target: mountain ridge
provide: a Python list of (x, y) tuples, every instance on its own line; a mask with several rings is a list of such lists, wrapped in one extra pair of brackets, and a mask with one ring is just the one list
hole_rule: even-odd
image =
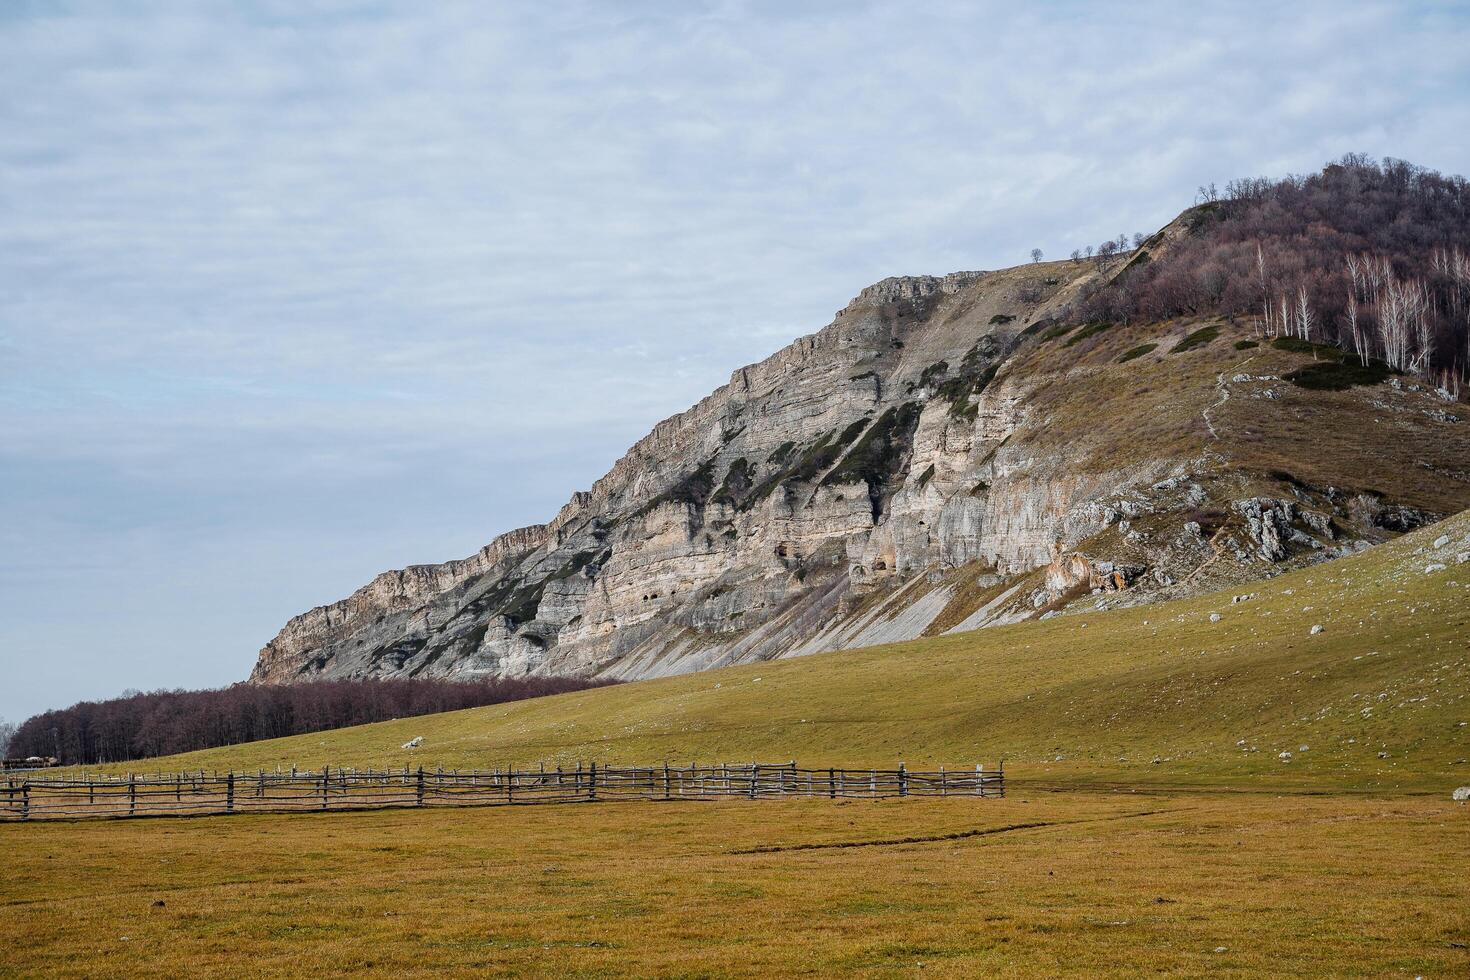
[[(251, 679), (267, 683), (314, 676), (515, 676), (543, 672), (635, 678), (863, 645), (1060, 613), (1082, 601), (1105, 604), (1171, 597), (1352, 551), (1470, 504), (1470, 481), (1451, 464), (1470, 450), (1458, 418), (1421, 385), (1383, 377), (1384, 396), (1371, 386), (1319, 392), (1282, 379), (1324, 354), (1312, 345), (1264, 344), (1243, 324), (1209, 316), (1152, 324), (1072, 323), (1065, 315), (1083, 293), (1106, 287), (1196, 234), (1211, 209), (1195, 207), (1113, 263), (1071, 261), (941, 276), (891, 276), (860, 291), (827, 326), (746, 367), (697, 404), (658, 423), (586, 491), (575, 492), (550, 522), (507, 532), (467, 559), (382, 573), (348, 598), (295, 616), (261, 652)], [(1297, 423), (1335, 412), (1326, 441), (1285, 453), (1262, 445), (1262, 432), (1284, 411)], [(1373, 445), (1383, 464), (1366, 472), (1332, 455), (1345, 435), (1390, 411), (1394, 431)]]

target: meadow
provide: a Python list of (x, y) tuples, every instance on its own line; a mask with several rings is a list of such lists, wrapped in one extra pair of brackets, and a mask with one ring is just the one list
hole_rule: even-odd
[(1219, 595), (661, 680), (169, 757), (149, 769), (344, 765), (482, 767), (514, 763), (780, 760), (793, 755), (811, 765), (969, 765), (1006, 759), (1006, 799), (617, 803), (0, 825), (6, 872), (0, 880), (1, 976), (236, 974), (647, 976), (1136, 975), (1141, 972), (1440, 976), (1470, 973), (1470, 808), (1450, 801), (1451, 787), (1470, 783), (1470, 567), (1454, 557), (1470, 545), (1470, 519), (1463, 515), (1366, 553), (1258, 583), (1241, 602)]
[(0, 828), (6, 854), (3, 976), (357, 974), (361, 975), (722, 976), (1054, 975), (1065, 972), (1134, 977), (1139, 972), (1447, 976), (1470, 970), (1470, 814), (1443, 796), (1397, 798), (1245, 793), (1198, 794), (1017, 792), (1004, 800), (893, 800), (877, 802), (640, 803), (16, 825)]

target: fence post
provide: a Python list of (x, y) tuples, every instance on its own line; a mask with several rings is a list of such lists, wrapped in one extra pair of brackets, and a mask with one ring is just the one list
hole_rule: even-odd
[(749, 798), (753, 800), (757, 798), (757, 785), (758, 771), (756, 762), (752, 762), (750, 770)]
[(597, 767), (595, 761), (590, 763), (588, 773), (588, 797), (589, 801), (596, 801), (596, 773)]
[(135, 774), (129, 773), (129, 816), (135, 815), (136, 803), (136, 789)]
[(984, 797), (984, 774), (983, 765), (977, 764), (976, 769), (976, 778), (975, 789), (976, 795)]
[(234, 813), (235, 775), (232, 771), (228, 773), (226, 786), (227, 790), (226, 809), (228, 813)]
[(24, 821), (29, 819), (30, 812), (29, 785), (28, 781), (21, 783), (21, 819)]
[(663, 765), (663, 779), (664, 799), (667, 800), (671, 798), (671, 792), (670, 769), (666, 760)]
[(322, 799), (322, 810), (328, 809), (328, 788), (329, 766), (324, 765), (321, 779), (322, 783), (321, 795)]
[(906, 767), (905, 763), (900, 762), (898, 772), (899, 794), (902, 798), (908, 795), (908, 787)]
[(420, 766), (417, 773), (416, 784), (416, 805), (421, 807), (424, 803), (425, 787), (424, 778), (424, 768)]

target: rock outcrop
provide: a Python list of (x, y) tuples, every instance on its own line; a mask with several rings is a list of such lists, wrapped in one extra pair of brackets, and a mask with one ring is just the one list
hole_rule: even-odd
[[(1258, 415), (1291, 411), (1294, 398), (1329, 397), (1285, 386), (1280, 399), (1219, 399), (1231, 365), (1244, 359), (1223, 339), (1198, 353), (1120, 359), (1122, 328), (1067, 331), (1055, 317), (1098, 272), (1086, 263), (1052, 263), (994, 272), (891, 278), (863, 290), (827, 327), (746, 368), (690, 409), (660, 423), (586, 492), (576, 493), (550, 523), (505, 533), (469, 559), (384, 573), (348, 598), (295, 617), (261, 652), (251, 679), (275, 683), (318, 677), (567, 674), (636, 678), (908, 638), (1053, 613), (1074, 602), (1133, 602), (1252, 578), (1286, 562), (1318, 560), (1361, 547), (1417, 522), (1440, 500), (1470, 496), (1453, 472), (1416, 474), (1421, 496), (1357, 482), (1349, 461), (1336, 470), (1326, 451), (1311, 469), (1331, 483), (1273, 473), (1257, 459)], [(1394, 435), (1409, 470), (1417, 436), (1405, 428)], [(1407, 425), (1451, 427), (1420, 412)], [(1180, 334), (1193, 324), (1151, 326)], [(1381, 397), (1429, 398), (1401, 390)]]

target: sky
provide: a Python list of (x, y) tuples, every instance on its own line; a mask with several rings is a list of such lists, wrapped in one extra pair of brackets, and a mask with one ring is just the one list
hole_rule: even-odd
[(890, 275), (998, 268), (1165, 224), (1209, 181), (1310, 171), (1352, 150), (1463, 174), (1470, 145), (1470, 4), (834, 3), (196, 2), (2, 2), (0, 27), (0, 717), (12, 719), (129, 689), (217, 686), (245, 678), (260, 648), (291, 615), (344, 596), (384, 569), (466, 556), (508, 528), (547, 520), (653, 426), (791, 340), (820, 328), (863, 286)]

